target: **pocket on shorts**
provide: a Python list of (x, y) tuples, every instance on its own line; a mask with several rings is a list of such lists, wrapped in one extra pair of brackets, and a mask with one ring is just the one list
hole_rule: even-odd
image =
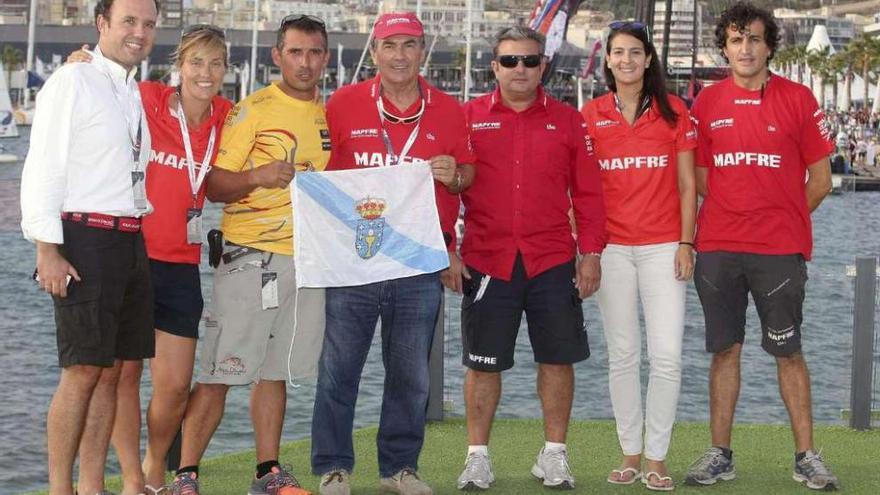
[(56, 322), (59, 339), (69, 344), (74, 344), (78, 347), (96, 348), (100, 346), (102, 341), (102, 331), (100, 317), (100, 305), (101, 287), (96, 284), (84, 284), (80, 282), (72, 281), (69, 287), (67, 298), (54, 297)]
[(476, 297), (479, 291), (482, 280), (486, 275), (481, 273), (470, 267), (468, 269), (472, 279), (463, 278), (463, 296), (461, 304), (462, 311), (463, 310), (467, 309), (477, 302)]

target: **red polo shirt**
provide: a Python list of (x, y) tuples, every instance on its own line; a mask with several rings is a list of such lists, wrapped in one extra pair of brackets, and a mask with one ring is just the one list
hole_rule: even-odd
[(575, 109), (548, 96), (539, 88), (537, 98), (527, 110), (517, 112), (503, 105), (499, 91), (467, 102), (465, 109), (471, 132), (471, 142), (477, 156), (476, 177), (471, 187), (462, 195), (465, 207), (465, 234), (461, 252), (466, 264), (495, 278), (510, 281), (516, 256), (520, 252), (529, 278), (568, 261), (577, 253), (567, 212), (573, 207), (577, 232), (577, 247), (582, 253), (602, 251), (606, 243), (605, 214), (598, 164), (586, 139), (585, 122)]
[(750, 91), (739, 87), (729, 78), (705, 89), (700, 93), (692, 109), (692, 114), (698, 122), (698, 141), (697, 166), (708, 168), (708, 194), (704, 199), (698, 216), (696, 242), (698, 251), (727, 251), (774, 255), (800, 253), (809, 261), (812, 249), (812, 227), (805, 189), (806, 167), (830, 155), (834, 145), (822, 111), (807, 87), (773, 74), (763, 90)]
[[(146, 193), (154, 209), (153, 213), (144, 217), (142, 221), (142, 230), (149, 258), (166, 262), (196, 264), (200, 262), (201, 244), (187, 244), (186, 222), (188, 209), (194, 206), (188, 172), (187, 158), (178, 120), (168, 109), (168, 99), (178, 89), (154, 82), (140, 82), (139, 86), (145, 114), (151, 137), (150, 159), (146, 177)], [(194, 161), (201, 161), (205, 155), (212, 127), (217, 130), (211, 164), (215, 158), (220, 145), (221, 130), (227, 114), (232, 106), (231, 102), (220, 96), (215, 96), (212, 101), (212, 114), (200, 127), (189, 129)], [(198, 190), (196, 206), (202, 208), (205, 196), (206, 180)], [(201, 167), (200, 163), (196, 168), (196, 173)]]
[(670, 125), (661, 115), (656, 100), (631, 126), (618, 109), (614, 93), (610, 92), (589, 102), (582, 109), (600, 168), (607, 214), (607, 228), (611, 244), (642, 245), (679, 241), (681, 233), (681, 204), (678, 188), (677, 156), (679, 152), (695, 149), (698, 134), (690, 121), (686, 105), (678, 98), (670, 94), (669, 102), (678, 117), (676, 125)]
[[(358, 84), (345, 86), (333, 94), (326, 107), (326, 115), (330, 132), (331, 156), (326, 170), (351, 169), (361, 167), (388, 166), (391, 158), (382, 136), (382, 123), (377, 108), (380, 86), (380, 76)], [(438, 155), (452, 155), (458, 164), (474, 164), (474, 157), (468, 143), (467, 129), (462, 109), (457, 100), (434, 87), (420, 77), (419, 82), (425, 103), (424, 113), (417, 123), (392, 123), (386, 120), (384, 125), (389, 135), (394, 154), (399, 156), (416, 125), (420, 131), (401, 164), (425, 162)], [(450, 194), (445, 186), (435, 180), (435, 194), (442, 232), (449, 234), (452, 239), (447, 248), (455, 250), (455, 225), (460, 209), (460, 200), (458, 194)], [(388, 112), (401, 117), (414, 116), (420, 108), (420, 100), (406, 110), (400, 110), (383, 96), (383, 105)]]

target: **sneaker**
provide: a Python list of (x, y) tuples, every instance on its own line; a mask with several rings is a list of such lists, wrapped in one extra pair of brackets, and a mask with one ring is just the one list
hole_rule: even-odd
[(261, 478), (254, 479), (248, 492), (248, 495), (310, 495), (312, 493), (302, 488), (299, 483), (290, 472), (289, 466), (284, 467), (278, 466), (274, 466), (271, 471)]
[(380, 479), (380, 486), (382, 489), (403, 495), (432, 495), (433, 491), (427, 484), (422, 481), (414, 470), (406, 468), (395, 474), (391, 477)]
[(175, 476), (174, 480), (172, 482), (168, 487), (168, 493), (171, 495), (199, 495), (199, 485), (196, 473), (192, 472), (185, 472)]
[(715, 484), (718, 480), (729, 481), (735, 479), (735, 466), (733, 460), (728, 458), (723, 454), (722, 450), (716, 447), (711, 447), (696, 461), (689, 467), (685, 480), (685, 484), (695, 486)]
[(350, 475), (348, 471), (341, 469), (326, 472), (321, 478), (319, 489), (319, 495), (350, 495), (351, 490), (350, 485)]
[(833, 475), (824, 462), (821, 453), (817, 453), (813, 450), (809, 450), (801, 461), (795, 461), (793, 479), (801, 483), (805, 483), (808, 488), (816, 490), (833, 491), (839, 489), (840, 485), (837, 477)]
[(465, 491), (484, 490), (488, 489), (495, 479), (492, 463), (488, 454), (475, 452), (467, 455), (464, 469), (458, 479), (457, 488)]
[(556, 450), (547, 452), (542, 448), (538, 455), (535, 463), (531, 469), (532, 475), (543, 480), (543, 485), (547, 487), (563, 489), (574, 489), (574, 480), (570, 468), (566, 450)]

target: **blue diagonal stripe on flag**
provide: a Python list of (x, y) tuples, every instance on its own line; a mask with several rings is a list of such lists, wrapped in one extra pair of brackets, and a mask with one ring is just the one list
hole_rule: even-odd
[[(341, 190), (321, 173), (306, 173), (297, 175), (297, 187), (353, 231), (357, 229), (357, 222), (362, 219), (357, 213), (355, 207), (356, 200), (345, 192)], [(389, 223), (384, 226), (384, 236), (381, 250), (381, 254), (411, 268), (428, 273), (435, 271), (437, 266), (442, 266), (448, 263), (448, 254), (444, 251), (432, 248), (417, 242), (398, 232)]]

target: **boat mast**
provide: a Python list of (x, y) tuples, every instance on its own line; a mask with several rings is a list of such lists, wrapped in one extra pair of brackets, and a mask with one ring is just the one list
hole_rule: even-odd
[(466, 19), (466, 41), (465, 74), (463, 88), (463, 101), (467, 102), (470, 98), (470, 94), (471, 86), (470, 82), (471, 78), (471, 56), (473, 23), (472, 14), (472, 0), (466, 0), (466, 6), (467, 10)]
[[(255, 88), (256, 77), (258, 41), (258, 26), (259, 4), (259, 0), (254, 0), (254, 6), (252, 24), (252, 36), (251, 57), (249, 79), (249, 93), (253, 93)], [(244, 98), (245, 94), (241, 96)]]
[(27, 85), (28, 74), (33, 70), (34, 64), (34, 53), (35, 33), (37, 6), (37, 0), (30, 0), (30, 5), (28, 27), (27, 49), (26, 56), (26, 68), (24, 94), (24, 106), (26, 107), (29, 101), (29, 91)]

